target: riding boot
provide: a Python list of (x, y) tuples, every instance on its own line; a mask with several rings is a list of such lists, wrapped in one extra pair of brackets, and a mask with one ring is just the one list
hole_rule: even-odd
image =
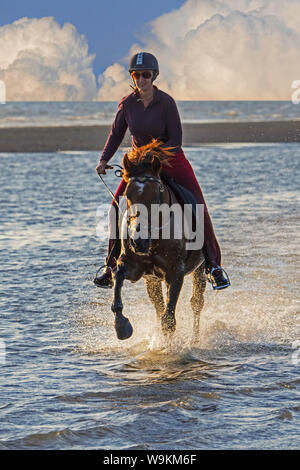
[(205, 259), (205, 268), (207, 276), (208, 282), (210, 282), (214, 290), (220, 290), (230, 286), (231, 284), (228, 276), (224, 269), (222, 268), (216, 263), (211, 255), (209, 250), (205, 242), (202, 249)]
[(113, 287), (112, 274), (111, 270), (107, 268), (105, 272), (99, 277), (96, 276), (93, 281), (96, 286), (102, 288), (111, 288)]
[[(118, 204), (116, 204), (114, 200), (111, 205), (114, 206), (114, 212), (111, 219), (110, 224), (110, 234), (108, 250), (108, 255), (106, 259), (105, 265), (101, 266), (98, 270), (96, 274), (95, 278), (93, 282), (97, 287), (106, 288), (111, 288), (113, 285), (112, 274), (116, 267), (116, 262), (119, 257), (121, 250), (121, 243), (119, 235), (119, 209)], [(119, 201), (119, 198), (123, 193), (126, 186), (126, 183), (122, 180), (115, 195), (115, 199)], [(98, 272), (105, 267), (105, 271), (99, 277)], [(116, 235), (112, 236), (112, 224), (115, 230), (115, 234)]]
[(113, 244), (112, 248), (106, 260), (106, 264), (102, 267), (106, 268), (104, 272), (101, 276), (97, 276), (99, 270), (97, 271), (96, 276), (93, 282), (97, 287), (106, 288), (111, 288), (113, 285), (112, 277), (112, 273), (116, 266), (116, 261), (120, 255), (121, 249), (121, 241), (118, 239), (116, 239)]

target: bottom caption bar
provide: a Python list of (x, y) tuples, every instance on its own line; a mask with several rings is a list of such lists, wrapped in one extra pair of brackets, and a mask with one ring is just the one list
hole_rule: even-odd
[[(31, 469), (35, 468), (35, 464), (40, 470), (40, 464), (47, 462), (48, 466), (55, 465), (74, 464), (90, 470), (122, 467), (134, 469), (164, 465), (171, 466), (195, 466), (203, 463), (205, 458), (210, 458), (210, 464), (221, 459), (222, 465), (227, 459), (230, 463), (233, 458), (241, 458), (241, 462), (247, 457), (247, 462), (254, 463), (257, 458), (257, 452), (249, 450), (174, 450), (163, 451), (157, 450), (52, 450), (37, 450), (33, 451), (11, 450), (9, 454), (12, 467), (17, 461), (22, 462), (23, 467), (27, 464), (31, 464)], [(3, 458), (7, 455), (7, 451), (1, 449), (0, 453)], [(276, 459), (280, 456), (276, 453)], [(268, 455), (273, 452), (267, 451)]]
[(113, 452), (109, 453), (105, 455), (101, 456), (103, 466), (104, 465), (125, 465), (131, 468), (135, 468), (140, 465), (146, 466), (149, 465), (191, 465), (197, 463), (197, 456), (196, 452), (189, 453), (176, 451), (164, 452), (141, 451), (133, 454), (129, 453), (131, 455), (119, 453), (117, 454)]

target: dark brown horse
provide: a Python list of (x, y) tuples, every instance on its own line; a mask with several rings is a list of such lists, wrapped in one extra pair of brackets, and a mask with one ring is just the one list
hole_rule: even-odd
[[(183, 283), (185, 275), (192, 273), (193, 289), (191, 304), (194, 315), (194, 339), (198, 340), (200, 313), (204, 304), (204, 294), (206, 282), (204, 257), (201, 248), (188, 251), (186, 244), (187, 240), (184, 234), (179, 238), (175, 237), (176, 224), (178, 224), (178, 218), (170, 216), (168, 220), (170, 235), (166, 238), (162, 238), (162, 230), (167, 227), (160, 214), (155, 227), (153, 223), (153, 214), (150, 207), (159, 207), (163, 204), (170, 206), (178, 202), (173, 192), (163, 182), (160, 176), (162, 164), (168, 165), (172, 159), (171, 149), (164, 149), (159, 141), (154, 140), (146, 146), (137, 148), (123, 157), (123, 176), (127, 184), (125, 195), (127, 199), (127, 211), (123, 218), (123, 226), (120, 234), (121, 242), (121, 253), (117, 261), (117, 267), (113, 276), (114, 280), (114, 289), (112, 307), (115, 317), (115, 325), (117, 336), (121, 340), (129, 338), (132, 334), (133, 329), (129, 321), (123, 314), (123, 306), (121, 296), (121, 290), (125, 279), (135, 282), (144, 277), (149, 297), (154, 306), (162, 327), (162, 331), (167, 335), (173, 333), (176, 327), (175, 312), (176, 306)], [(162, 289), (162, 280), (167, 285), (167, 296), (165, 305)], [(146, 208), (144, 218), (140, 217), (141, 207)], [(144, 236), (136, 236), (139, 231), (140, 235), (144, 231)], [(150, 234), (149, 226), (154, 229)], [(179, 223), (183, 223), (183, 214)]]

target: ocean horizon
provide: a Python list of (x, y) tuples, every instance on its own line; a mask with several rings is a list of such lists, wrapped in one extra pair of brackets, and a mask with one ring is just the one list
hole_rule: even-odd
[[(80, 101), (74, 102), (66, 101), (62, 102), (56, 101), (48, 102), (44, 101), (38, 102), (19, 102), (11, 101), (0, 105), (0, 128), (6, 127), (45, 126), (67, 126), (78, 125), (82, 126), (93, 125), (107, 125), (112, 123), (117, 110), (118, 102), (112, 101)], [(181, 118), (183, 123), (235, 122), (300, 120), (300, 106), (289, 101), (176, 101)]]

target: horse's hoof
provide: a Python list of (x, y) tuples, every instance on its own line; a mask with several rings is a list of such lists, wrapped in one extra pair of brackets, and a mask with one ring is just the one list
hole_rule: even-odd
[(123, 340), (127, 339), (132, 336), (133, 330), (132, 325), (128, 319), (122, 315), (123, 316), (118, 315), (120, 316), (116, 316), (115, 322), (115, 326), (117, 337), (119, 340)]

